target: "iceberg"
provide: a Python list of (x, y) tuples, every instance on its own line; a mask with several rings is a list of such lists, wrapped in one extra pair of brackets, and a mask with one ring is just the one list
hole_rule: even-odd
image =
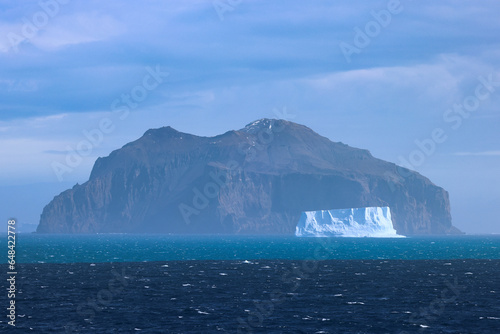
[(302, 212), (301, 217), (296, 227), (295, 235), (299, 237), (401, 237), (405, 237), (397, 234), (392, 224), (390, 207), (365, 207), (363, 208), (355, 208), (331, 210), (310, 211)]

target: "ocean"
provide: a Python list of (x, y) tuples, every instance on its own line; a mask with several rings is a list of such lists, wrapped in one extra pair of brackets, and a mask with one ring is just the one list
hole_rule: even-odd
[[(18, 234), (16, 242), (16, 327), (7, 326), (7, 317), (0, 318), (0, 332), (17, 333), (398, 333), (500, 333), (500, 236), (462, 236), (383, 239), (365, 238), (305, 238), (274, 236), (195, 236), (141, 235), (52, 235)], [(7, 277), (7, 251), (0, 266)], [(7, 292), (0, 297), (7, 315)], [(9, 287), (5, 278), (0, 285), (3, 292)], [(5, 237), (0, 242), (2, 249), (7, 250)]]

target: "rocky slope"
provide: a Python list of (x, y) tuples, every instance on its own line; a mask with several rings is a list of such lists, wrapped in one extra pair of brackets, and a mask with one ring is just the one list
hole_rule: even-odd
[(458, 233), (451, 223), (448, 193), (419, 174), (373, 157), (368, 151), (333, 142), (302, 125), (282, 120), (263, 119), (255, 122), (238, 131), (231, 131), (215, 137), (202, 137), (179, 132), (170, 127), (149, 130), (139, 139), (113, 152), (107, 157), (97, 159), (88, 181), (58, 195), (44, 208), (37, 231), (43, 233), (218, 233), (241, 234), (293, 234), (302, 211), (377, 206), (391, 208), (393, 223), (399, 235)]

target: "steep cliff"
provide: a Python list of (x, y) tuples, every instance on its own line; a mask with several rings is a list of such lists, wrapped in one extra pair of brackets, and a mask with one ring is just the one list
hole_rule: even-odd
[(255, 122), (238, 131), (231, 131), (215, 137), (201, 137), (179, 132), (169, 127), (149, 130), (139, 139), (96, 161), (88, 181), (58, 195), (44, 208), (37, 231), (43, 233), (100, 233), (115, 232), (138, 233), (214, 233), (247, 234), (293, 234), (302, 211), (324, 210), (363, 207), (390, 207), (394, 226), (400, 235), (457, 233), (451, 222), (448, 193), (419, 174), (373, 157), (368, 151), (333, 142), (302, 125), (282, 120), (263, 119)]

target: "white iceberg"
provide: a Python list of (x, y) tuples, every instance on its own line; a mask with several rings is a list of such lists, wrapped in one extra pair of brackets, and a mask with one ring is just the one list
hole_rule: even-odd
[(382, 237), (386, 238), (391, 237), (404, 237), (397, 234), (393, 226), (389, 207), (365, 207), (363, 208), (356, 208), (329, 210), (311, 211), (303, 212), (297, 225), (295, 235), (299, 237)]

